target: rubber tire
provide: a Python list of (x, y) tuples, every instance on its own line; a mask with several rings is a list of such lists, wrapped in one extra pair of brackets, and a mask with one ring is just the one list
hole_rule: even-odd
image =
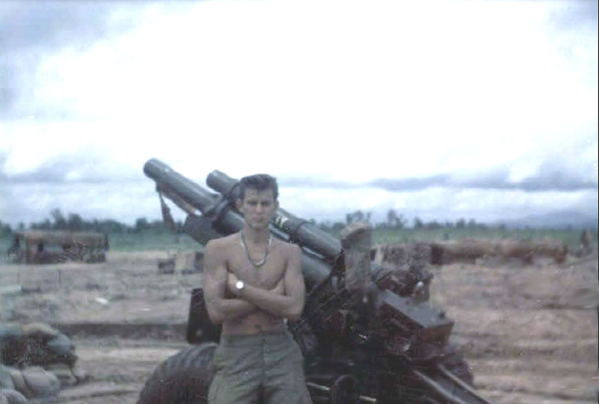
[(441, 364), (445, 366), (446, 369), (450, 371), (456, 376), (465, 382), (474, 387), (474, 377), (467, 362), (463, 358), (457, 351), (453, 345), (449, 344), (444, 348), (444, 356), (442, 360), (441, 359)]
[(170, 357), (158, 366), (146, 382), (138, 400), (137, 404), (207, 404), (208, 389), (213, 378), (215, 371), (212, 360), (217, 343), (205, 343), (200, 345), (187, 348)]

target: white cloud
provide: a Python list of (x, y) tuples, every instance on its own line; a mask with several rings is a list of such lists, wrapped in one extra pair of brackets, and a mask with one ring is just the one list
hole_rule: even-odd
[[(62, 158), (80, 156), (89, 167), (71, 171), (67, 178), (74, 180), (99, 170), (115, 178), (142, 178), (141, 167), (148, 158), (157, 157), (201, 183), (209, 171), (217, 168), (236, 178), (254, 172), (268, 172), (274, 175), (358, 182), (376, 178), (409, 178), (448, 174), (453, 178), (470, 179), (498, 169), (507, 169), (509, 181), (518, 182), (534, 176), (551, 161), (571, 175), (597, 182), (597, 35), (586, 28), (558, 30), (550, 24), (552, 16), (563, 13), (569, 3), (485, 1), (368, 1), (217, 2), (188, 3), (173, 10), (167, 3), (151, 4), (139, 17), (139, 28), (119, 36), (110, 35), (88, 48), (67, 47), (43, 57), (18, 106), (24, 119), (0, 124), (0, 152), (6, 156), (2, 170), (9, 176), (27, 173)], [(394, 199), (383, 191), (359, 195), (360, 206), (412, 206), (425, 201)], [(132, 14), (116, 11), (109, 26), (125, 25)], [(338, 191), (328, 196), (332, 208), (344, 204)], [(477, 208), (460, 199), (459, 206)], [(435, 199), (454, 198), (441, 192)]]
[[(156, 144), (162, 136), (183, 144), (191, 135), (208, 148), (219, 147), (224, 137), (251, 153), (293, 147), (300, 154), (312, 154), (317, 159), (369, 150), (378, 156), (376, 167), (341, 167), (340, 160), (314, 167), (302, 167), (302, 173), (323, 173), (335, 177), (368, 178), (374, 175), (429, 175), (440, 170), (479, 169), (494, 160), (509, 160), (515, 150), (528, 154), (532, 148), (556, 148), (565, 130), (575, 125), (588, 127), (596, 117), (596, 92), (576, 83), (580, 76), (557, 58), (551, 43), (539, 32), (543, 18), (552, 8), (502, 2), (483, 5), (471, 2), (377, 3), (366, 8), (360, 2), (306, 4), (259, 2), (200, 2), (189, 13), (160, 16), (160, 9), (147, 13), (148, 25), (117, 40), (97, 42), (87, 53), (69, 48), (45, 60), (38, 70), (34, 104), (39, 108), (51, 106), (76, 117), (110, 122), (113, 130), (102, 135), (121, 143), (132, 137)], [(126, 131), (142, 122), (150, 129), (146, 132)], [(455, 164), (456, 157), (439, 164), (447, 154), (456, 156), (463, 163)], [(584, 45), (574, 49), (592, 59)], [(461, 149), (475, 148), (465, 161)], [(271, 156), (277, 164), (287, 159)]]

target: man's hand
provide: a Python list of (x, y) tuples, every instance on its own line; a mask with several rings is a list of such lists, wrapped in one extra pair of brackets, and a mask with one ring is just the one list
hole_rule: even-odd
[(276, 284), (274, 288), (270, 290), (272, 292), (276, 294), (285, 295), (285, 289), (284, 282), (284, 278), (280, 278), (282, 279)]

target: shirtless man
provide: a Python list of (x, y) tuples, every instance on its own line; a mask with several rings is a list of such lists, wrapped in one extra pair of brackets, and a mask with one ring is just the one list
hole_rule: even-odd
[(305, 298), (305, 286), (301, 268), (302, 253), (298, 246), (272, 238), (269, 229), (269, 224), (278, 207), (278, 190), (276, 179), (267, 175), (256, 175), (242, 178), (240, 185), (240, 198), (237, 202), (237, 207), (244, 217), (243, 231), (223, 238), (212, 240), (206, 245), (204, 278), (203, 282), (207, 311), (213, 323), (222, 325), (221, 341), (214, 355), (216, 373), (209, 390), (208, 399), (209, 404), (227, 404), (258, 403), (259, 398), (270, 404), (311, 404), (310, 398), (305, 385), (301, 350), (287, 330), (285, 319), (292, 321), (299, 319), (303, 309)]

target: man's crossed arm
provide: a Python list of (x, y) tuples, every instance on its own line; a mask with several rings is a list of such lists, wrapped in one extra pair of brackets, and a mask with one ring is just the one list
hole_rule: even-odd
[(233, 273), (228, 274), (227, 284), (228, 288), (238, 297), (277, 317), (286, 318), (292, 321), (298, 320), (303, 310), (305, 299), (305, 285), (301, 269), (301, 263), (302, 255), (299, 246), (289, 244), (285, 246), (288, 250), (285, 272), (282, 280), (284, 288), (284, 294), (276, 293), (249, 285), (244, 286), (243, 290), (239, 291), (234, 287), (238, 279)]
[[(257, 310), (263, 310), (275, 316), (288, 319), (292, 321), (298, 320), (302, 312), (305, 300), (305, 286), (301, 270), (301, 251), (297, 245), (287, 245), (288, 250), (286, 267), (283, 279), (271, 290), (266, 290), (246, 284), (241, 292), (234, 288), (238, 278), (227, 270), (225, 263), (225, 257), (223, 249), (218, 240), (209, 242), (206, 246), (204, 284), (205, 297), (208, 313), (213, 323), (218, 324), (247, 315)], [(230, 299), (225, 299), (225, 287), (237, 297)]]

